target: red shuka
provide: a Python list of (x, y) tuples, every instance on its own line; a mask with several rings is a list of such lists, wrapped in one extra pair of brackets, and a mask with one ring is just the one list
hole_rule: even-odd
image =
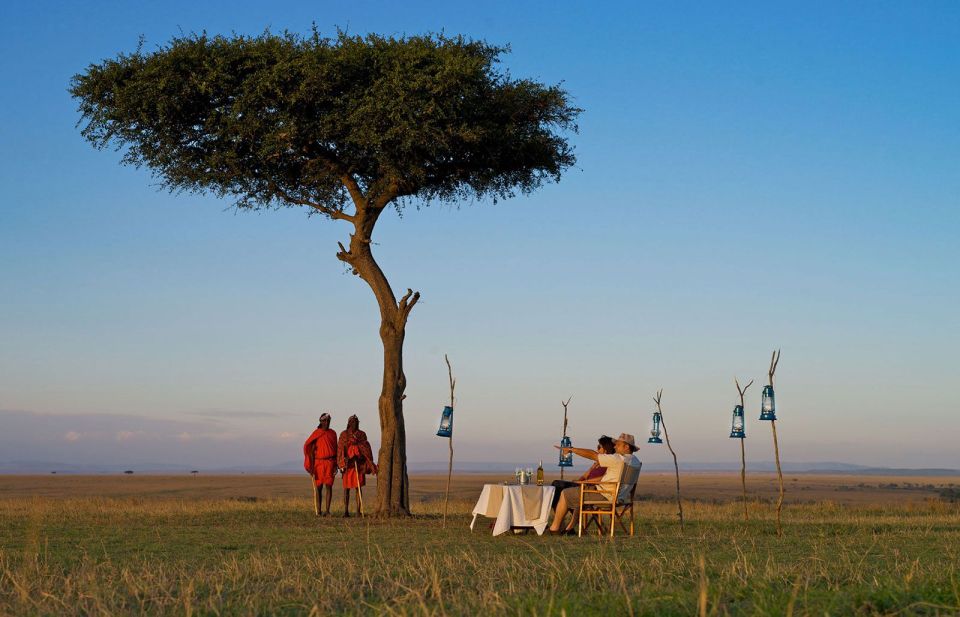
[(304, 469), (313, 476), (317, 486), (325, 485), (332, 486), (337, 467), (337, 438), (335, 430), (316, 428), (304, 444)]
[(357, 431), (344, 430), (340, 435), (337, 447), (337, 461), (342, 473), (343, 487), (347, 489), (365, 485), (365, 475), (368, 473), (377, 474), (377, 468), (373, 461), (372, 450), (364, 431), (358, 429)]

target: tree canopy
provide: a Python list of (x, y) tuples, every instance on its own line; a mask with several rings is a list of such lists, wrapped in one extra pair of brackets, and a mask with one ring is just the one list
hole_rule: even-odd
[(502, 198), (535, 189), (548, 180), (556, 180), (576, 159), (562, 133), (576, 130), (577, 109), (561, 87), (511, 77), (499, 64), (507, 48), (463, 38), (432, 35), (397, 38), (374, 35), (322, 37), (315, 30), (310, 37), (289, 33), (226, 37), (193, 34), (177, 38), (149, 53), (142, 48), (92, 65), (72, 79), (70, 91), (80, 104), (82, 134), (99, 149), (111, 144), (124, 149), (124, 163), (148, 167), (170, 189), (209, 192), (232, 198), (240, 208), (308, 205), (333, 218), (351, 218), (347, 208), (359, 200), (381, 207), (400, 198), (449, 201), (470, 197)]

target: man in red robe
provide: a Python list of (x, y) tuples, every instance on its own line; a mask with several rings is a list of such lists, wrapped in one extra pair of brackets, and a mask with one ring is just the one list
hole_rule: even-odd
[(319, 424), (304, 444), (304, 467), (314, 480), (315, 486), (315, 511), (319, 517), (321, 513), (321, 500), (326, 486), (325, 508), (322, 515), (329, 516), (333, 485), (337, 467), (337, 436), (335, 431), (329, 428), (331, 417), (328, 413), (323, 413), (319, 419)]
[(369, 473), (376, 474), (377, 468), (373, 461), (372, 449), (367, 439), (365, 432), (359, 429), (359, 421), (356, 415), (352, 415), (348, 420), (347, 428), (340, 434), (337, 449), (337, 464), (341, 471), (344, 491), (344, 517), (349, 517), (349, 497), (350, 489), (357, 489), (357, 508), (362, 514), (361, 487), (365, 485), (365, 475)]

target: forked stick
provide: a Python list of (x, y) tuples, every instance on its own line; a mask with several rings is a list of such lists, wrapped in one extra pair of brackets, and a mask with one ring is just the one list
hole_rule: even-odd
[[(442, 526), (445, 527), (448, 505), (452, 473), (453, 448), (452, 443), (452, 431), (448, 441), (449, 451), (448, 474), (444, 503), (443, 518)], [(448, 367), (448, 373), (450, 388), (450, 406), (453, 410), (454, 402), (454, 393), (456, 381), (452, 374), (452, 368), (446, 353), (445, 360)]]
[[(568, 423), (568, 406), (573, 397), (568, 397), (567, 401), (561, 401), (564, 411), (563, 427), (562, 436), (566, 437), (567, 433)], [(563, 480), (564, 478), (564, 467), (560, 467), (560, 479)]]
[[(741, 450), (741, 459), (742, 463), (741, 470), (741, 476), (743, 495), (743, 505), (745, 522), (748, 521), (747, 494), (745, 479), (745, 449), (744, 440), (741, 436), (740, 440)], [(746, 391), (754, 382), (754, 380), (752, 380), (744, 387), (742, 389), (737, 378), (735, 378), (735, 382), (739, 395), (741, 409), (745, 409), (744, 395)]]
[(676, 489), (678, 509), (678, 515), (682, 532), (684, 529), (684, 522), (680, 490), (679, 468), (676, 455), (670, 443), (668, 432), (663, 417), (661, 402), (663, 389), (661, 388), (653, 399), (657, 407), (658, 412), (660, 415), (661, 423), (668, 448), (672, 455), (674, 460), (676, 477)]
[[(773, 438), (775, 449), (775, 459), (778, 476), (779, 486), (779, 494), (776, 506), (777, 522), (777, 532), (778, 536), (782, 536), (781, 514), (784, 495), (784, 486), (779, 454), (778, 442), (776, 428), (776, 421), (774, 418), (771, 423)], [(769, 385), (772, 388), (774, 384), (774, 376), (780, 357), (780, 350), (778, 349), (772, 353), (770, 367), (768, 371)]]

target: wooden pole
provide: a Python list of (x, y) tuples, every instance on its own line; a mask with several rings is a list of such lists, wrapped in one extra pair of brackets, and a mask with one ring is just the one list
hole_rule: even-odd
[(356, 459), (354, 461), (356, 475), (358, 484), (357, 489), (358, 493), (359, 507), (361, 517), (365, 517), (363, 501), (361, 477), (359, 472), (358, 463)]
[(741, 459), (742, 463), (741, 470), (741, 476), (743, 495), (743, 501), (744, 519), (746, 523), (748, 521), (748, 517), (747, 496), (745, 478), (745, 450), (744, 439), (740, 438), (741, 452)]
[[(448, 473), (445, 496), (443, 514), (443, 519), (442, 526), (445, 527), (448, 508), (449, 495), (452, 475), (453, 448), (452, 443), (452, 430), (448, 442), (449, 450)], [(454, 406), (454, 393), (456, 381), (452, 375), (452, 368), (446, 353), (445, 360), (448, 367), (448, 373), (450, 388), (450, 406), (452, 410)]]
[[(568, 421), (568, 406), (573, 397), (568, 397), (567, 401), (561, 401), (564, 411), (563, 427), (562, 436), (565, 437), (567, 436)], [(563, 480), (565, 467), (560, 467), (560, 479)]]
[(314, 499), (315, 511), (316, 516), (320, 517), (320, 501), (317, 488), (315, 479), (312, 473), (310, 476)]
[[(740, 437), (741, 453), (741, 459), (742, 463), (741, 470), (741, 477), (743, 496), (743, 501), (744, 519), (746, 523), (748, 520), (747, 495), (745, 479), (745, 451), (744, 438)], [(741, 409), (746, 410), (744, 396), (746, 391), (754, 382), (752, 379), (745, 387), (741, 388), (738, 379), (735, 377), (735, 384), (737, 388), (740, 400)]]
[[(780, 462), (779, 451), (776, 427), (776, 420), (771, 421), (772, 432), (775, 449), (775, 459), (778, 476), (779, 486), (779, 494), (776, 509), (777, 535), (782, 537), (782, 531), (781, 514), (784, 497), (784, 487), (782, 471)], [(780, 350), (777, 350), (772, 353), (770, 368), (768, 372), (769, 382), (771, 389), (773, 386), (775, 372), (780, 358)]]
[(678, 509), (678, 515), (682, 532), (684, 529), (684, 522), (681, 498), (680, 489), (679, 469), (676, 455), (672, 447), (670, 442), (661, 407), (662, 391), (662, 387), (654, 398), (661, 419), (661, 423), (666, 441), (667, 446), (673, 457), (675, 467), (676, 481), (676, 490)]

